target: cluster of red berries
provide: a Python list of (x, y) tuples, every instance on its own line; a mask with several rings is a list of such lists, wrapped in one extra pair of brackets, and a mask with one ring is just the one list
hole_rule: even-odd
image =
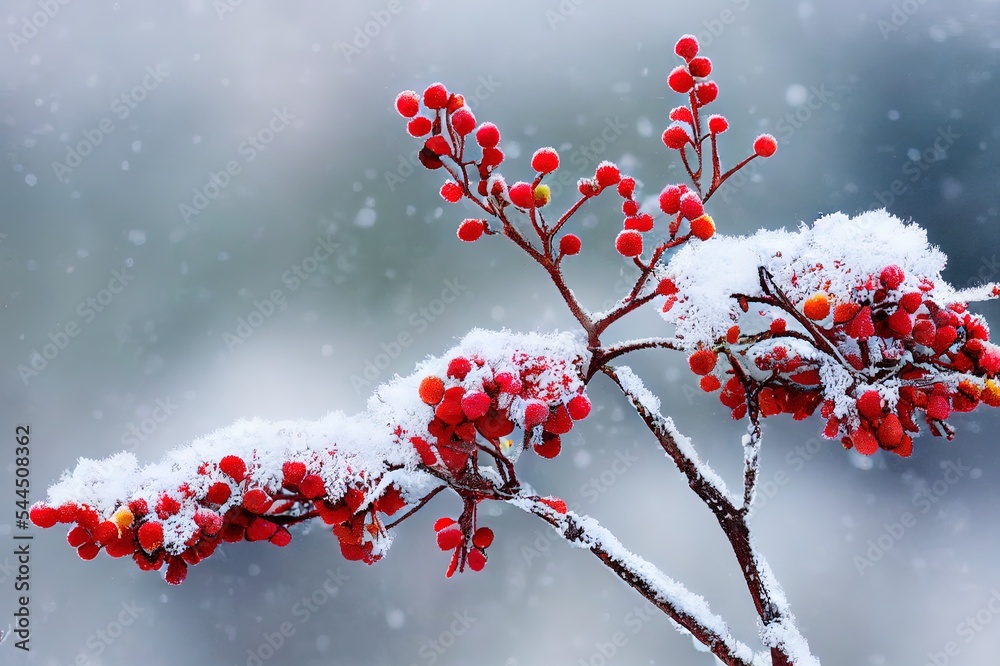
[[(506, 157), (499, 148), (500, 132), (494, 123), (484, 122), (477, 127), (477, 120), (461, 94), (448, 92), (442, 83), (434, 83), (425, 90), (422, 96), (411, 90), (400, 92), (394, 105), (400, 115), (408, 119), (407, 130), (410, 135), (418, 138), (427, 137), (418, 155), (421, 164), (428, 169), (444, 168), (443, 158), (448, 158), (457, 164), (469, 164), (475, 167), (479, 176), (477, 190), (480, 196), (487, 196), (490, 176)], [(449, 180), (442, 186), (440, 194), (446, 201), (454, 203), (470, 195), (469, 183)], [(486, 220), (466, 220), (460, 228), (459, 238), (470, 242), (479, 238), (486, 229)], [(482, 150), (481, 159), (469, 162), (465, 158), (466, 140), (473, 132), (476, 142)], [(421, 101), (430, 114), (421, 116)]]
[(494, 533), (490, 528), (484, 527), (464, 529), (460, 522), (448, 517), (442, 517), (435, 522), (434, 526), (438, 546), (443, 551), (453, 551), (453, 555), (445, 576), (450, 578), (457, 570), (463, 570), (466, 565), (474, 571), (481, 571), (485, 566), (488, 558), (486, 550), (492, 543), (494, 539)]
[(188, 567), (210, 556), (221, 542), (266, 541), (283, 548), (292, 540), (287, 526), (317, 516), (330, 526), (339, 541), (343, 555), (350, 560), (377, 561), (381, 555), (375, 541), (385, 534), (376, 513), (391, 515), (406, 505), (397, 487), (392, 485), (365, 509), (365, 487), (350, 487), (340, 498), (330, 498), (318, 461), (290, 461), (283, 463), (280, 483), (270, 484), (253, 482), (246, 461), (238, 455), (225, 455), (216, 463), (203, 463), (198, 470), (198, 481), (182, 485), (173, 492), (160, 492), (152, 503), (142, 496), (123, 502), (103, 516), (90, 506), (69, 502), (54, 507), (40, 501), (30, 509), (30, 519), (37, 527), (48, 528), (58, 523), (73, 524), (67, 538), (83, 560), (94, 559), (102, 548), (113, 558), (131, 556), (141, 570), (160, 570), (166, 565), (165, 580), (172, 585), (184, 581)]
[[(574, 422), (588, 417), (592, 404), (583, 393), (579, 380), (579, 368), (567, 361), (518, 352), (512, 356), (513, 365), (495, 369), (479, 356), (457, 356), (450, 359), (444, 376), (433, 374), (423, 377), (418, 386), (419, 399), (430, 408), (427, 436), (411, 435), (409, 439), (424, 465), (464, 486), (475, 486), (469, 480), (479, 474), (479, 456), (485, 453), (498, 462), (497, 468), (506, 481), (512, 457), (508, 456), (513, 442), (506, 438), (519, 426), (524, 430), (524, 449), (530, 448), (543, 458), (554, 458), (561, 450), (561, 437), (572, 429)], [(486, 550), (493, 541), (493, 532), (487, 528), (476, 528), (476, 505), (483, 497), (474, 492), (464, 497), (467, 508), (459, 520), (444, 517), (434, 524), (440, 549), (455, 551), (447, 572), (449, 577), (457, 570), (481, 571), (487, 560)], [(405, 437), (406, 433), (399, 431), (396, 436)]]
[[(722, 389), (719, 399), (740, 419), (747, 413), (748, 386), (761, 416), (788, 413), (799, 419), (806, 418), (819, 408), (827, 421), (823, 435), (869, 456), (880, 448), (905, 457), (912, 453), (912, 436), (919, 432), (918, 413), (933, 435), (952, 437), (955, 430), (946, 422), (952, 412), (969, 412), (981, 404), (1000, 407), (1000, 348), (989, 342), (989, 331), (982, 317), (970, 313), (964, 303), (939, 304), (933, 295), (935, 284), (925, 277), (908, 281), (904, 270), (893, 264), (856, 282), (850, 299), (836, 298), (824, 290), (815, 291), (793, 306), (796, 311), (774, 316), (767, 332), (742, 339), (739, 327), (734, 325), (715, 349), (729, 349), (731, 359), (752, 359), (754, 368), (721, 368), (716, 350), (701, 348), (689, 356), (689, 364), (706, 392)], [(840, 369), (847, 385), (829, 389), (821, 379), (821, 369), (830, 363)], [(666, 278), (657, 292), (674, 300), (677, 288)], [(801, 354), (801, 341), (811, 339), (810, 352)], [(794, 318), (799, 325), (790, 332), (788, 321)], [(780, 300), (771, 304), (782, 308)]]
[[(556, 457), (561, 449), (561, 436), (570, 431), (574, 421), (583, 419), (590, 413), (591, 404), (581, 391), (569, 395), (562, 389), (578, 377), (578, 370), (565, 362), (542, 357), (515, 356), (517, 372), (506, 370), (494, 372), (482, 358), (460, 356), (450, 360), (445, 376), (427, 375), (419, 384), (419, 398), (434, 410), (426, 429), (432, 441), (418, 435), (412, 436), (411, 441), (425, 465), (441, 467), (457, 478), (473, 468), (478, 436), (485, 439), (497, 455), (503, 456), (511, 444), (500, 439), (512, 434), (517, 424), (524, 429), (526, 447), (529, 443), (537, 454), (546, 458)], [(551, 379), (541, 382), (540, 377), (562, 377), (553, 388)]]

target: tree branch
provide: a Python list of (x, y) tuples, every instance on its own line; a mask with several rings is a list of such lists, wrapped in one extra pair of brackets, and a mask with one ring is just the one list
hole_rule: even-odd
[(752, 649), (734, 638), (724, 620), (710, 611), (705, 600), (657, 569), (654, 565), (627, 550), (612, 533), (589, 516), (581, 516), (571, 511), (560, 513), (537, 498), (521, 496), (508, 502), (543, 519), (573, 546), (588, 549), (619, 577), (662, 611), (674, 622), (678, 631), (691, 634), (708, 648), (725, 666), (751, 666), (754, 662)]

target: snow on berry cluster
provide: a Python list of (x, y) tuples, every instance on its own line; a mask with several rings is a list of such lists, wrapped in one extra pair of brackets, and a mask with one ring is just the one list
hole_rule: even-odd
[[(586, 347), (567, 334), (523, 335), (476, 330), (443, 357), (424, 361), (417, 373), (381, 386), (364, 412), (351, 418), (337, 412), (314, 422), (243, 421), (217, 431), (169, 453), (163, 461), (140, 467), (133, 453), (124, 452), (100, 461), (84, 459), (49, 490), (47, 500), (33, 505), (29, 516), (36, 527), (70, 526), (67, 539), (82, 559), (91, 560), (103, 550), (113, 558), (131, 557), (141, 570), (162, 570), (167, 583), (181, 584), (189, 567), (210, 556), (222, 542), (267, 541), (281, 548), (291, 542), (290, 526), (315, 518), (330, 526), (345, 558), (373, 563), (384, 555), (392, 539), (383, 521), (442, 485), (464, 484), (483, 492), (462, 495), (473, 508), (460, 528), (470, 530), (458, 544), (438, 527), (438, 542), (456, 550), (455, 564), (481, 570), (493, 534), (474, 527), (474, 505), (506, 483), (510, 492), (514, 457), (509, 454), (510, 444), (500, 441), (517, 426), (525, 429), (525, 439), (543, 457), (558, 454), (559, 437), (590, 410), (582, 391), (581, 369), (589, 359)], [(485, 478), (477, 463), (476, 434), (510, 466)]]
[(947, 420), (952, 412), (969, 412), (981, 403), (1000, 406), (1000, 348), (989, 342), (989, 330), (983, 318), (968, 311), (967, 301), (993, 298), (1000, 294), (994, 285), (958, 293), (941, 278), (945, 256), (928, 244), (925, 230), (878, 210), (853, 218), (837, 213), (794, 231), (761, 231), (750, 237), (723, 237), (679, 251), (661, 273), (657, 293), (665, 297), (662, 314), (691, 352), (688, 363), (706, 392), (720, 391), (720, 400), (740, 419), (751, 405), (762, 417), (786, 412), (801, 420), (819, 409), (826, 422), (824, 435), (869, 456), (880, 448), (908, 457), (922, 420), (934, 436), (954, 434)]

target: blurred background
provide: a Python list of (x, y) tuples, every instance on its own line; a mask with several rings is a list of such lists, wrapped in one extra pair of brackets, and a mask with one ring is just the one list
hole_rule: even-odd
[[(374, 385), (445, 349), (473, 326), (546, 331), (573, 327), (554, 289), (523, 256), (498, 240), (460, 245), (454, 230), (469, 210), (440, 200), (441, 175), (413, 167), (418, 145), (391, 106), (397, 92), (439, 80), (466, 95), (478, 118), (501, 126), (508, 182), (529, 176), (528, 156), (541, 145), (559, 148), (568, 184), (610, 158), (638, 177), (647, 196), (682, 178), (678, 163), (658, 139), (677, 100), (665, 85), (678, 35), (695, 32), (715, 65), (721, 95), (710, 111), (727, 114), (733, 127), (720, 141), (728, 164), (745, 156), (756, 133), (770, 131), (781, 143), (776, 158), (757, 161), (713, 200), (709, 209), (724, 234), (793, 226), (826, 213), (881, 207), (921, 223), (950, 258), (948, 279), (962, 287), (998, 277), (1000, 3), (995, 0), (847, 0), (843, 2), (516, 0), (500, 4), (456, 2), (250, 3), (239, 0), (98, 3), (10, 0), (0, 61), (0, 130), (4, 146), (0, 256), (3, 308), (0, 418), (5, 436), (0, 516), (0, 628), (14, 621), (14, 425), (31, 424), (33, 500), (79, 458), (132, 450), (143, 461), (241, 417), (312, 420), (332, 410), (359, 411)], [(59, 529), (37, 533), (32, 546), (31, 652), (0, 644), (3, 664), (177, 664), (417, 665), (478, 663), (501, 666), (713, 663), (591, 556), (557, 541), (541, 523), (515, 511), (483, 508), (498, 537), (485, 572), (443, 579), (448, 557), (435, 548), (431, 523), (458, 505), (441, 497), (398, 530), (396, 545), (377, 567), (345, 562), (325, 529), (297, 533), (288, 549), (237, 543), (195, 568), (179, 589), (103, 555), (90, 564), (78, 560)], [(821, 422), (767, 422), (757, 540), (787, 592), (804, 634), (822, 663), (855, 665), (988, 664), (1000, 650), (1000, 497), (999, 415), (981, 410), (955, 418), (955, 442), (922, 436), (911, 459), (855, 457), (818, 438)], [(741, 639), (757, 645), (755, 615), (733, 558), (713, 520), (605, 381), (591, 389), (597, 409), (552, 461), (525, 460), (524, 478), (604, 522), (629, 546), (708, 599)], [(630, 361), (710, 462), (734, 484), (740, 471), (740, 429), (714, 397), (703, 396), (680, 356), (647, 354)], [(619, 298), (631, 276), (611, 247), (621, 216), (610, 198), (574, 218), (586, 252), (567, 268), (574, 290), (595, 310)], [(659, 333), (662, 325), (652, 312), (612, 330), (621, 337)], [(1000, 310), (990, 303), (980, 309), (996, 325)]]

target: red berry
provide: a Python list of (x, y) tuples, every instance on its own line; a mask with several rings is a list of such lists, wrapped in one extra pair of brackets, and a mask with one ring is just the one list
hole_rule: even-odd
[(772, 334), (777, 335), (785, 332), (787, 327), (787, 322), (782, 318), (775, 318), (771, 323), (769, 329)]
[(449, 180), (444, 183), (440, 190), (440, 194), (442, 198), (451, 203), (455, 203), (462, 199), (463, 193), (462, 187), (458, 183)]
[(913, 322), (909, 314), (902, 307), (898, 307), (895, 311), (888, 319), (889, 326), (898, 336), (908, 336), (911, 332), (913, 328)]
[(706, 77), (710, 75), (712, 70), (712, 64), (710, 59), (706, 57), (697, 57), (690, 60), (688, 64), (688, 68), (692, 76), (700, 78)]
[(432, 128), (431, 120), (423, 116), (418, 116), (407, 122), (407, 131), (411, 136), (416, 137), (424, 136), (431, 132)]
[(501, 390), (502, 392), (510, 394), (518, 394), (522, 390), (523, 386), (519, 377), (509, 372), (501, 372), (496, 375), (494, 380)]
[(99, 554), (100, 548), (97, 544), (92, 542), (84, 544), (77, 549), (78, 556), (85, 561), (93, 560)]
[(279, 547), (285, 547), (291, 542), (292, 536), (286, 527), (280, 527), (269, 540), (269, 542)]
[(43, 528), (49, 528), (54, 526), (58, 521), (58, 513), (56, 509), (43, 503), (39, 502), (32, 506), (29, 513), (29, 517), (32, 523), (38, 527)]
[(626, 257), (637, 257), (642, 254), (643, 248), (643, 240), (642, 236), (638, 231), (630, 230), (623, 230), (617, 237), (615, 243), (615, 247), (620, 254)]
[(874, 324), (873, 324), (870, 307), (865, 305), (857, 314), (851, 322), (850, 331), (851, 336), (858, 340), (866, 340), (875, 334)]
[(685, 219), (692, 220), (701, 216), (704, 214), (704, 208), (701, 200), (697, 193), (689, 191), (682, 195), (679, 201), (679, 211)]
[(474, 242), (482, 236), (486, 228), (486, 221), (481, 219), (465, 219), (460, 225), (457, 231), (457, 235), (460, 240), (467, 242)]
[(145, 522), (139, 528), (137, 532), (137, 538), (142, 549), (147, 553), (151, 553), (161, 546), (163, 542), (163, 529), (161, 524), (157, 522)]
[(174, 558), (169, 562), (165, 576), (165, 581), (171, 585), (180, 585), (186, 578), (188, 566), (182, 559)]
[(669, 114), (669, 118), (674, 121), (690, 124), (689, 125), (693, 124), (693, 115), (690, 109), (686, 106), (679, 106), (672, 109)]
[(206, 494), (206, 502), (213, 504), (223, 504), (228, 501), (231, 495), (231, 488), (226, 482), (214, 482), (209, 488)]
[(709, 240), (715, 233), (716, 229), (713, 218), (708, 215), (704, 214), (690, 221), (691, 235), (702, 240)]
[(504, 153), (496, 147), (485, 147), (483, 151), (482, 165), (486, 167), (495, 167), (500, 165), (503, 161), (505, 157)]
[(489, 527), (480, 527), (473, 535), (472, 543), (477, 548), (485, 550), (491, 545), (494, 539), (494, 533)]
[(500, 138), (500, 133), (496, 125), (489, 122), (481, 124), (476, 133), (476, 139), (478, 144), (484, 148), (494, 148), (498, 145)]
[(688, 359), (689, 366), (694, 373), (698, 375), (707, 375), (716, 367), (718, 355), (713, 351), (702, 349), (694, 352)]
[(246, 531), (246, 539), (252, 542), (266, 540), (270, 539), (278, 530), (278, 525), (264, 518), (258, 516), (251, 522)]
[(532, 189), (530, 183), (519, 181), (509, 188), (509, 200), (516, 206), (523, 209), (530, 209), (534, 207), (535, 203), (534, 194)]
[(928, 419), (943, 421), (950, 415), (950, 406), (946, 397), (939, 395), (932, 395), (928, 400), (926, 411)]
[(716, 391), (721, 387), (721, 382), (715, 375), (707, 375), (702, 377), (699, 383), (700, 387), (704, 392), (709, 393)]
[(619, 195), (624, 198), (631, 198), (633, 194), (636, 183), (633, 177), (623, 177), (618, 184), (617, 189)]
[(803, 313), (810, 319), (814, 321), (821, 321), (827, 318), (830, 312), (830, 300), (826, 293), (818, 292), (804, 301), (803, 308)]
[(901, 307), (905, 309), (908, 313), (913, 314), (919, 309), (922, 304), (922, 294), (919, 292), (912, 292), (905, 294), (901, 297), (899, 302)]
[(438, 546), (442, 551), (452, 550), (460, 546), (464, 540), (464, 536), (461, 530), (457, 527), (449, 527), (439, 531), (436, 538)]
[(627, 216), (633, 216), (637, 215), (641, 204), (634, 200), (625, 200), (622, 205), (622, 212)]
[(561, 238), (559, 243), (560, 253), (564, 255), (570, 256), (578, 254), (581, 250), (582, 244), (581, 240), (576, 234), (567, 234)]
[(299, 485), (300, 493), (307, 498), (314, 499), (324, 496), (326, 494), (325, 483), (322, 478), (317, 474), (307, 474), (302, 480)]
[(235, 455), (227, 455), (222, 458), (219, 463), (219, 469), (224, 473), (231, 477), (235, 482), (242, 482), (245, 477), (247, 468), (243, 459)]
[(884, 418), (877, 431), (877, 437), (883, 446), (887, 448), (892, 449), (899, 445), (905, 433), (904, 433), (901, 422), (896, 415), (890, 413)]
[(705, 81), (707, 82), (699, 83), (695, 88), (695, 93), (699, 106), (704, 106), (714, 101), (718, 96), (719, 90), (717, 84), (713, 81)]
[(466, 417), (470, 420), (474, 420), (483, 416), (489, 411), (491, 404), (491, 399), (487, 394), (480, 391), (474, 391), (464, 395), (461, 400), (461, 407)]
[(654, 221), (651, 215), (644, 213), (642, 213), (636, 216), (627, 218), (624, 222), (624, 228), (633, 230), (645, 233), (651, 231), (654, 225)]
[(678, 293), (678, 289), (675, 283), (670, 278), (663, 278), (658, 284), (656, 290), (656, 294), (663, 296), (670, 296)]
[(873, 455), (878, 449), (878, 442), (872, 433), (867, 428), (860, 428), (851, 434), (851, 439), (855, 449), (861, 454), (868, 456)]
[(451, 123), (457, 134), (461, 136), (465, 136), (472, 132), (476, 125), (476, 119), (472, 112), (467, 109), (459, 109), (451, 118)]
[(71, 502), (69, 503), (65, 503), (59, 506), (57, 510), (58, 522), (65, 524), (75, 522), (80, 509), (77, 504)]
[(879, 278), (882, 284), (888, 289), (893, 290), (898, 288), (905, 279), (905, 273), (899, 266), (893, 265), (888, 265), (881, 272)]
[(549, 410), (546, 404), (537, 399), (533, 399), (528, 401), (525, 407), (524, 416), (525, 427), (530, 428), (538, 425), (542, 423), (547, 419)]
[(605, 161), (598, 165), (595, 175), (595, 178), (598, 184), (602, 189), (618, 183), (621, 179), (621, 175), (617, 166), (610, 162)]
[(83, 527), (78, 525), (69, 531), (67, 535), (67, 541), (71, 547), (78, 548), (84, 544), (91, 541), (90, 533)]
[(159, 518), (164, 519), (176, 514), (180, 509), (180, 505), (179, 501), (163, 492), (158, 500), (155, 509)]
[(473, 549), (468, 553), (467, 560), (470, 569), (477, 572), (482, 570), (485, 566), (487, 559), (486, 555), (480, 549)]
[(561, 450), (561, 438), (557, 435), (548, 435), (542, 438), (542, 441), (534, 445), (534, 450), (539, 456), (547, 459), (551, 459), (557, 456)]
[(282, 467), (283, 475), (283, 485), (290, 486), (298, 486), (305, 476), (307, 471), (306, 466), (303, 462), (297, 461), (289, 461), (284, 463)]
[(411, 90), (407, 90), (399, 93), (396, 98), (395, 103), (396, 110), (405, 118), (412, 118), (419, 112), (419, 98), (416, 92)]
[(267, 492), (259, 488), (254, 488), (245, 493), (242, 501), (243, 507), (252, 513), (259, 514), (263, 514), (270, 508), (274, 501)]
[(687, 129), (681, 124), (674, 123), (665, 130), (662, 136), (663, 143), (669, 148), (674, 150), (678, 150), (684, 147), (687, 143), (691, 142), (691, 138)]
[(568, 414), (575, 422), (586, 418), (589, 414), (592, 408), (591, 403), (587, 397), (581, 394), (573, 397), (567, 404)]
[(912, 332), (913, 339), (918, 343), (925, 346), (931, 347), (934, 343), (936, 335), (936, 327), (932, 321), (925, 319), (919, 319), (914, 325)]
[(675, 92), (681, 94), (685, 94), (691, 91), (694, 86), (694, 79), (684, 66), (678, 66), (672, 70), (668, 76), (668, 86)]
[(447, 370), (447, 376), (455, 378), (460, 381), (464, 380), (466, 376), (471, 370), (471, 364), (468, 359), (461, 357), (456, 357), (450, 361)]
[(775, 138), (768, 134), (760, 134), (755, 140), (753, 144), (754, 153), (758, 156), (765, 158), (772, 156), (777, 151), (777, 143)]
[(883, 413), (882, 403), (880, 394), (874, 390), (869, 390), (862, 394), (857, 401), (858, 412), (865, 418), (872, 422), (875, 422), (882, 417)]
[(713, 115), (709, 117), (708, 122), (709, 131), (713, 134), (720, 134), (726, 132), (729, 126), (728, 120), (722, 115)]
[(531, 161), (531, 165), (534, 170), (540, 173), (545, 174), (551, 173), (557, 169), (559, 165), (559, 157), (557, 152), (551, 147), (545, 147), (537, 150), (532, 157)]
[(668, 215), (674, 215), (680, 211), (680, 200), (685, 191), (679, 185), (669, 185), (661, 193), (659, 197), (659, 204), (662, 211)]
[(436, 156), (447, 156), (452, 154), (452, 150), (450, 145), (444, 137), (439, 134), (428, 139), (425, 143), (425, 148), (430, 151)]
[(428, 376), (423, 379), (420, 384), (418, 389), (418, 393), (421, 399), (425, 404), (432, 405), (437, 405), (441, 400), (444, 394), (444, 383), (438, 376)]
[(423, 96), (423, 101), (426, 106), (431, 109), (443, 109), (448, 105), (449, 97), (446, 87), (440, 83), (434, 83), (425, 90)]
[(556, 409), (551, 412), (545, 423), (545, 430), (550, 433), (558, 435), (566, 434), (572, 429), (573, 421), (569, 415), (565, 405), (559, 405)]
[(696, 56), (699, 50), (699, 44), (697, 38), (690, 34), (685, 34), (676, 42), (674, 50), (677, 55), (689, 61)]

